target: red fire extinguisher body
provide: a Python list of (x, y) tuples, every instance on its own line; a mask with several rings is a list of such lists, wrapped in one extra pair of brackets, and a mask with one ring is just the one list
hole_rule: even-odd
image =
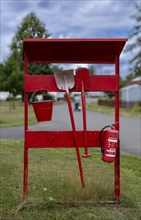
[(117, 145), (119, 136), (119, 132), (118, 131), (114, 129), (109, 129), (111, 130), (106, 130), (105, 133), (103, 141), (103, 147), (104, 151), (102, 155), (102, 160), (106, 162), (113, 162), (115, 160), (116, 152)]

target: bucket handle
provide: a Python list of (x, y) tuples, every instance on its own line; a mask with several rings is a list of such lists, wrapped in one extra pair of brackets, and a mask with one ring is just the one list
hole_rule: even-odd
[(30, 99), (29, 98), (29, 102), (30, 104), (34, 103), (33, 100), (34, 97), (36, 93), (41, 91), (42, 92), (46, 91), (47, 92), (48, 92), (47, 89), (41, 88), (43, 89), (39, 89), (32, 93), (32, 95)]

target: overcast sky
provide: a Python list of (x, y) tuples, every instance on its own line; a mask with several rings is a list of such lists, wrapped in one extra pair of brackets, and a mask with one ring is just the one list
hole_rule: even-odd
[[(11, 42), (12, 38), (17, 30), (18, 24), (19, 26), (26, 15), (32, 12), (36, 13), (40, 21), (44, 23), (46, 28), (51, 34), (51, 38), (128, 38), (131, 32), (134, 25), (134, 20), (130, 18), (136, 12), (135, 7), (136, 2), (141, 4), (141, 0), (1, 0), (1, 15), (0, 19), (1, 25), (1, 62), (5, 61), (10, 53), (9, 46)], [(120, 58), (121, 62), (121, 74), (123, 78), (128, 74), (129, 64), (128, 62), (135, 52), (133, 53), (122, 53)], [(109, 66), (104, 68), (99, 66), (96, 71), (109, 71)], [(130, 39), (127, 44), (131, 43)]]

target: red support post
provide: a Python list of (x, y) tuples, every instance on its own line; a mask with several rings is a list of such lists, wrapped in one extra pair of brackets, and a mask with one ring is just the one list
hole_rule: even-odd
[[(120, 198), (120, 134), (119, 123), (117, 123), (116, 129), (119, 131), (119, 137), (118, 144), (117, 148), (115, 161), (114, 165), (115, 179), (115, 196), (118, 201)], [(119, 108), (120, 102), (119, 97), (120, 99), (119, 94), (119, 87), (118, 90), (115, 94), (115, 123), (117, 122), (119, 122)], [(115, 64), (115, 70), (116, 74), (118, 77), (118, 87), (120, 82), (119, 63), (119, 57), (120, 56), (116, 55)]]
[(71, 122), (74, 138), (74, 140), (76, 152), (78, 164), (80, 176), (81, 184), (82, 187), (85, 187), (84, 178), (82, 165), (81, 160), (80, 153), (79, 149), (78, 144), (76, 133), (76, 130), (74, 118), (72, 109), (72, 105), (71, 104), (69, 92), (66, 92), (66, 96), (68, 104), (68, 107), (70, 115)]
[(28, 148), (24, 148), (24, 177), (23, 190), (23, 194), (24, 200), (26, 200), (28, 196)]

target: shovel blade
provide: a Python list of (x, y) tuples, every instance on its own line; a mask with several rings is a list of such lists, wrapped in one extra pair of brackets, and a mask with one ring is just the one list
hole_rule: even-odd
[(66, 70), (54, 73), (54, 76), (56, 81), (57, 87), (61, 90), (66, 90), (66, 85), (68, 90), (74, 87), (75, 83), (74, 76), (74, 70), (72, 69), (68, 70)]

